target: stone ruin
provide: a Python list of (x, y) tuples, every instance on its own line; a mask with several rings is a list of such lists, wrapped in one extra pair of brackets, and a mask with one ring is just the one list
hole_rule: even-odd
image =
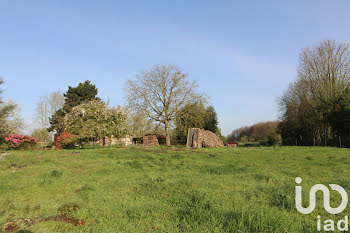
[(157, 136), (155, 135), (146, 135), (148, 136), (143, 136), (142, 141), (143, 141), (143, 145), (144, 147), (148, 147), (159, 146), (159, 142)]
[(195, 148), (214, 147), (224, 147), (224, 143), (223, 142), (219, 137), (219, 136), (212, 132), (211, 131), (198, 128), (191, 128), (188, 130), (188, 134), (186, 147), (189, 148)]

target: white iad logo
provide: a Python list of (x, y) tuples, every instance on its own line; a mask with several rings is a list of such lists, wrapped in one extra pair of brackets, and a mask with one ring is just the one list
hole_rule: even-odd
[[(302, 205), (302, 187), (300, 186), (296, 186), (295, 189), (296, 193), (295, 200), (296, 207), (299, 212), (303, 214), (309, 214), (315, 209), (316, 205), (316, 192), (318, 191), (322, 191), (323, 193), (324, 201), (324, 208), (328, 213), (333, 214), (338, 214), (342, 212), (346, 207), (348, 202), (348, 197), (346, 191), (340, 186), (336, 184), (329, 184), (330, 188), (340, 193), (342, 200), (341, 204), (336, 208), (332, 208), (330, 205), (330, 192), (327, 186), (326, 186), (322, 184), (316, 184), (310, 189), (309, 198), (310, 203), (308, 207), (305, 209)], [(301, 184), (302, 180), (299, 176), (298, 177), (294, 179), (297, 184)]]

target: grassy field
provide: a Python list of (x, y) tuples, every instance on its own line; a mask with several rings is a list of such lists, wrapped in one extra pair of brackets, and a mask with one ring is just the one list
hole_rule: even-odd
[[(303, 178), (304, 199), (307, 199), (309, 187), (317, 183), (336, 183), (350, 191), (350, 151), (346, 149), (311, 147), (286, 147), (218, 148), (197, 150), (169, 148), (112, 148), (48, 151), (11, 151), (0, 162), (0, 232), (167, 232), (316, 232), (316, 218), (318, 214), (325, 218), (339, 219), (350, 214), (348, 208), (338, 216), (331, 216), (324, 211), (322, 202), (318, 202), (316, 210), (310, 215), (299, 214), (295, 208), (294, 199), (295, 177), (299, 176)], [(340, 203), (339, 195), (333, 194), (332, 205)]]

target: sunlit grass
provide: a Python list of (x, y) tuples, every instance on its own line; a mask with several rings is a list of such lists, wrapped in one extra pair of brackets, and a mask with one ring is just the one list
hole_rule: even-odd
[[(10, 225), (19, 227), (13, 232), (23, 229), (33, 232), (316, 232), (316, 216), (320, 214), (325, 217), (332, 218), (322, 209), (322, 202), (318, 202), (317, 208), (311, 215), (300, 215), (294, 207), (294, 179), (298, 176), (303, 177), (304, 199), (307, 199), (308, 189), (316, 183), (337, 183), (350, 192), (350, 153), (348, 149), (312, 147), (283, 147), (221, 148), (195, 150), (187, 149), (180, 151), (163, 147), (150, 149), (136, 148), (104, 148), (76, 150), (46, 151), (11, 151), (0, 163), (0, 232)], [(51, 218), (63, 215), (79, 221), (78, 225)], [(339, 195), (332, 195), (334, 207), (341, 201)], [(333, 220), (349, 214), (348, 208)]]

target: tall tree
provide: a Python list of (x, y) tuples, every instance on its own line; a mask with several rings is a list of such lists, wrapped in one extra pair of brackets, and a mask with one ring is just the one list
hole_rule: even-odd
[(343, 114), (339, 112), (339, 106), (338, 101), (344, 100), (344, 96), (348, 95), (346, 90), (350, 88), (350, 53), (349, 44), (345, 43), (340, 43), (330, 40), (326, 40), (313, 47), (308, 47), (303, 50), (300, 56), (297, 74), (297, 79), (292, 83), (287, 91), (280, 98), (279, 103), (281, 114), (281, 123), (279, 127), (283, 139), (283, 143), (302, 145), (319, 144), (324, 143), (324, 145), (337, 138), (337, 132), (342, 131), (342, 126), (334, 123), (333, 119), (337, 118)]
[(55, 114), (58, 110), (64, 106), (65, 98), (60, 92), (53, 92), (51, 93), (40, 97), (35, 110), (35, 120), (38, 124), (40, 129), (43, 128), (48, 128), (50, 125), (49, 118)]
[(71, 108), (72, 108), (80, 104), (85, 101), (87, 101), (99, 99), (100, 98), (96, 97), (98, 93), (98, 90), (95, 85), (92, 84), (91, 81), (88, 80), (83, 83), (79, 83), (78, 87), (73, 87), (69, 86), (67, 91), (64, 95), (65, 99), (65, 103), (63, 108), (65, 112), (69, 112)]
[(56, 131), (57, 134), (61, 134), (63, 132), (64, 128), (64, 118), (65, 114), (69, 113), (73, 107), (77, 106), (82, 103), (87, 101), (96, 100), (100, 100), (97, 96), (98, 92), (98, 90), (95, 85), (91, 84), (91, 82), (87, 80), (83, 83), (78, 83), (80, 84), (76, 87), (71, 87), (69, 86), (67, 91), (64, 95), (65, 99), (65, 102), (62, 108), (58, 109), (50, 118), (50, 127), (47, 129), (50, 131)]
[(170, 132), (170, 128), (175, 118), (176, 112), (188, 103), (194, 102), (194, 99), (200, 98), (197, 92), (197, 85), (195, 81), (191, 82), (187, 79), (188, 74), (183, 73), (177, 66), (167, 66), (162, 65), (158, 66), (154, 66), (150, 71), (143, 71), (137, 76), (135, 81), (131, 80), (127, 81), (126, 91), (129, 108), (135, 111), (145, 112), (150, 120), (162, 123), (164, 126), (166, 137), (166, 143), (169, 147), (171, 145)]
[(205, 116), (204, 129), (211, 131), (215, 133), (217, 133), (218, 129), (218, 123), (217, 114), (213, 106), (209, 106), (206, 110)]

